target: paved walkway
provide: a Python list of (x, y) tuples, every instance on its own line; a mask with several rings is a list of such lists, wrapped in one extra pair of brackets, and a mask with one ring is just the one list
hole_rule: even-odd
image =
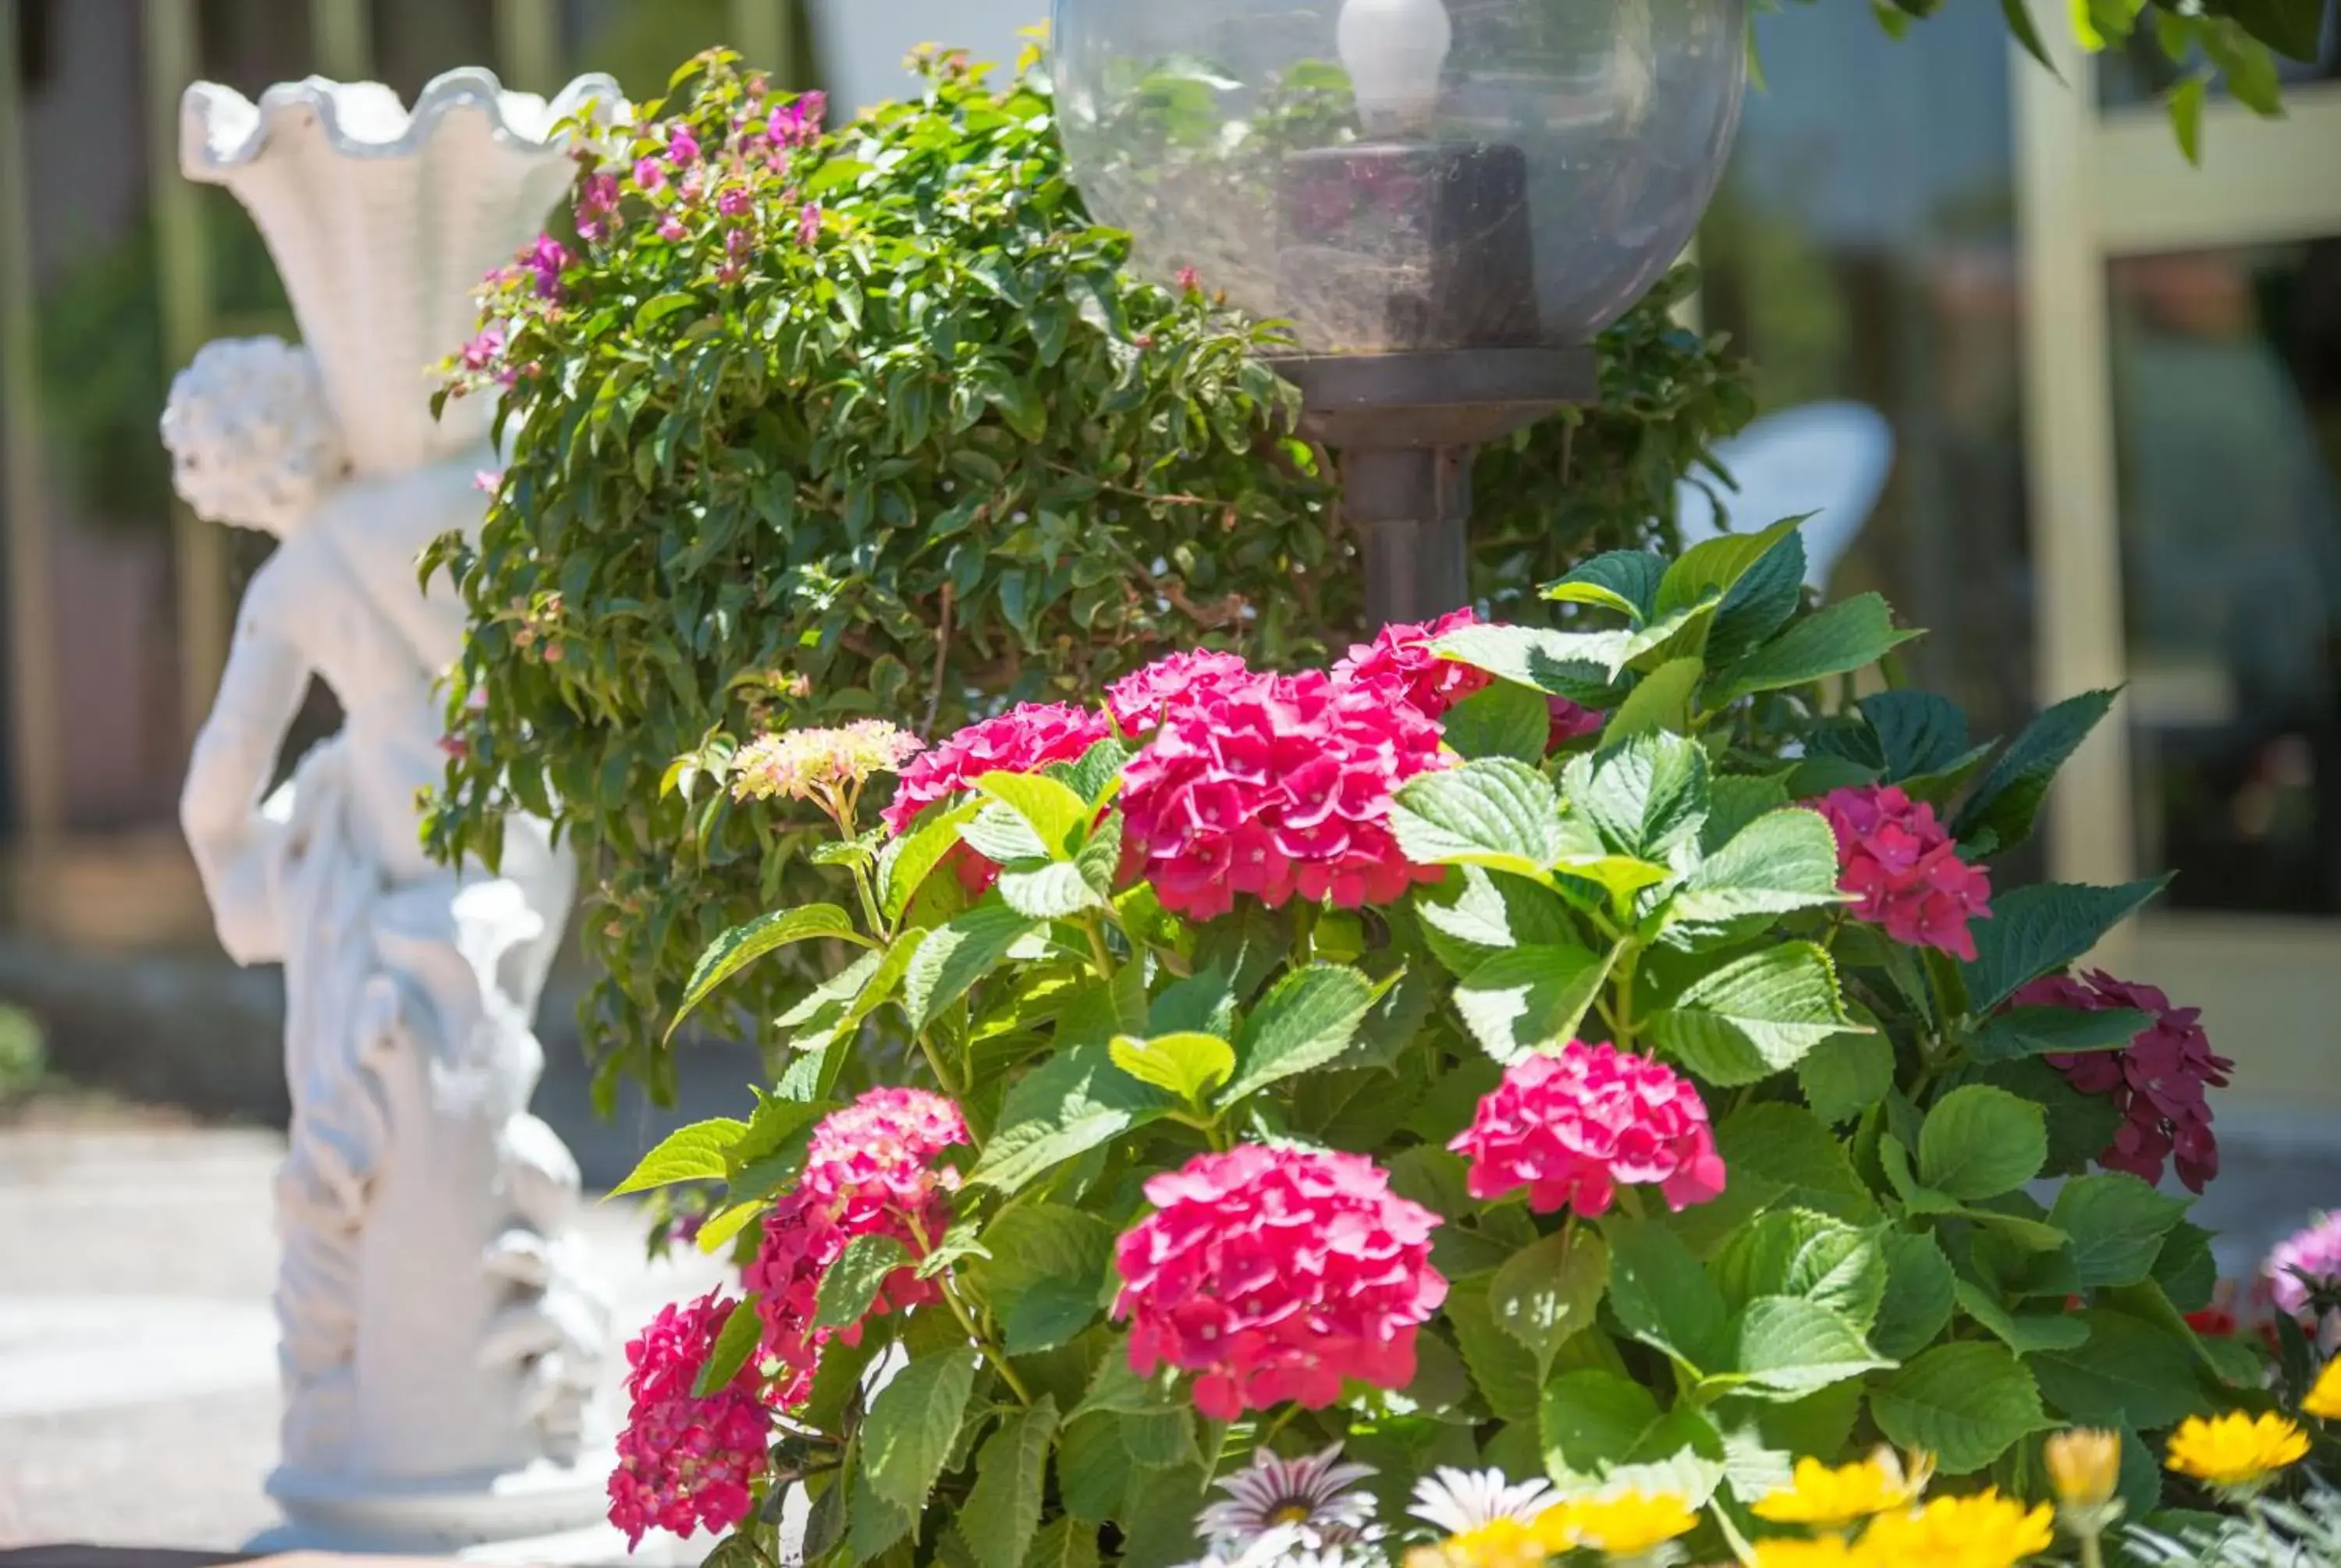
[[(283, 1146), (277, 1135), (245, 1131), (0, 1131), (0, 1549), (56, 1540), (230, 1551), (277, 1520), (261, 1485), (275, 1456), (278, 1403), (270, 1295), (275, 1262), (269, 1183)], [(716, 1270), (701, 1259), (653, 1270), (643, 1262), (640, 1223), (626, 1205), (590, 1208), (588, 1236), (616, 1303), (616, 1323), (628, 1335), (665, 1301), (704, 1289)]]

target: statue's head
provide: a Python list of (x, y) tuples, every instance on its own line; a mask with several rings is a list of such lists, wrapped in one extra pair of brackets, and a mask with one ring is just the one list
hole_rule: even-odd
[(161, 437), (173, 456), (174, 488), (201, 518), (286, 535), (306, 520), (324, 495), (350, 473), (350, 460), (314, 359), (306, 349), (264, 336), (218, 340), (205, 345), (174, 380), (161, 423)]

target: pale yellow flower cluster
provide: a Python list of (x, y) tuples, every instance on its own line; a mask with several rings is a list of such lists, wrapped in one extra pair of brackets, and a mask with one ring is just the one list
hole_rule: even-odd
[(854, 831), (861, 789), (873, 775), (897, 771), (924, 748), (917, 737), (883, 720), (861, 719), (838, 728), (781, 730), (761, 736), (735, 754), (732, 789), (737, 799), (795, 799), (814, 803), (833, 819), (849, 836)]

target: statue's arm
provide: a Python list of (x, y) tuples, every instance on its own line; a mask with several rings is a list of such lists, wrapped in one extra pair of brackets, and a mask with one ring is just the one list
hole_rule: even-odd
[(308, 662), (294, 645), (270, 630), (259, 606), (268, 574), (264, 569), (248, 593), (213, 708), (195, 741), (180, 805), (181, 821), (210, 900), (220, 941), (232, 958), (244, 965), (281, 960), (285, 944), (276, 892), (283, 825), (264, 819), (260, 808), (274, 769), (282, 740), (302, 705), (311, 673)]

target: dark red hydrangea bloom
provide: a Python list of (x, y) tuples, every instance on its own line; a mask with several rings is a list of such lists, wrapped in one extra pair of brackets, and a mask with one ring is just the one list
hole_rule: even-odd
[(1198, 919), (1226, 914), (1240, 893), (1276, 907), (1295, 897), (1352, 908), (1393, 901), (1414, 882), (1434, 880), (1442, 873), (1406, 861), (1388, 824), (1392, 793), (1408, 779), (1444, 765), (1438, 726), (1381, 686), (1354, 684), (1314, 671), (1293, 676), (1254, 675), (1195, 690), (1170, 712), (1155, 738), (1124, 769), (1124, 863), (1150, 878), (1164, 908)]
[(1130, 1365), (1143, 1377), (1164, 1363), (1199, 1374), (1192, 1396), (1201, 1414), (1223, 1422), (1290, 1400), (1315, 1410), (1336, 1401), (1345, 1378), (1388, 1389), (1402, 1388), (1415, 1377), (1417, 1331), (1445, 1298), (1448, 1283), (1429, 1262), (1435, 1214), (1390, 1192), (1388, 1176), (1362, 1155), (1245, 1145), (1222, 1153), (1203, 1153), (1144, 1185), (1152, 1211), (1118, 1241), (1115, 1262), (1123, 1282), (1112, 1310), (1131, 1321)]
[(1494, 677), (1472, 666), (1440, 657), (1432, 651), (1432, 643), (1449, 632), (1479, 623), (1476, 612), (1466, 607), (1429, 622), (1385, 626), (1370, 643), (1354, 645), (1331, 671), (1335, 679), (1390, 688), (1429, 719), (1438, 719), (1459, 701), (1491, 684)]
[(2142, 1011), (2156, 1020), (2121, 1050), (2051, 1055), (2047, 1059), (2081, 1093), (2108, 1097), (2126, 1116), (2112, 1146), (2097, 1156), (2098, 1165), (2156, 1182), (2173, 1156), (2179, 1177), (2189, 1189), (2199, 1193), (2218, 1172), (2218, 1156), (2207, 1089), (2226, 1087), (2234, 1063), (2213, 1053), (2196, 1008), (2174, 1008), (2163, 990), (2119, 980), (2100, 970), (2077, 977), (2057, 976), (2036, 980), (2017, 992), (2013, 1001), (2018, 1006), (2059, 1007), (2087, 1011), (2123, 1008)]
[(1549, 729), (1547, 746), (1548, 755), (1579, 739), (1599, 733), (1607, 722), (1607, 713), (1589, 709), (1562, 697), (1548, 696)]
[(1840, 889), (1856, 897), (1852, 913), (1862, 921), (1882, 927), (1892, 939), (1908, 945), (1932, 947), (1970, 962), (1977, 956), (1967, 922), (1988, 917), (1989, 880), (1985, 869), (1959, 858), (1957, 845), (1928, 803), (1913, 801), (1897, 786), (1868, 786), (1836, 789), (1813, 805), (1834, 829), (1840, 858)]
[(1199, 693), (1245, 679), (1252, 673), (1240, 655), (1213, 650), (1202, 650), (1173, 653), (1106, 687), (1106, 707), (1123, 733), (1141, 736), (1160, 726), (1167, 710)]
[(618, 1463), (608, 1482), (609, 1519), (627, 1535), (631, 1550), (652, 1527), (687, 1537), (701, 1526), (718, 1533), (745, 1519), (752, 1504), (751, 1484), (764, 1464), (772, 1415), (763, 1400), (752, 1357), (724, 1387), (703, 1398), (692, 1393), (696, 1380), (732, 1312), (742, 1305), (712, 1293), (688, 1305), (668, 1306), (627, 1346), (630, 1415), (617, 1443)]
[(1508, 1067), (1498, 1086), (1479, 1102), (1471, 1125), (1447, 1146), (1469, 1158), (1469, 1190), (1476, 1199), (1495, 1199), (1525, 1186), (1532, 1211), (1549, 1214), (1566, 1206), (1589, 1217), (1607, 1213), (1619, 1186), (1655, 1184), (1672, 1211), (1711, 1200), (1724, 1191), (1727, 1171), (1714, 1143), (1708, 1109), (1693, 1084), (1663, 1064), (1599, 1043), (1570, 1041), (1558, 1053), (1534, 1053)]
[[(814, 1327), (821, 1281), (852, 1239), (882, 1234), (898, 1239), (913, 1259), (923, 1255), (948, 1229), (956, 1174), (939, 1160), (943, 1150), (970, 1141), (961, 1114), (951, 1101), (922, 1088), (880, 1087), (825, 1118), (813, 1129), (800, 1182), (767, 1215), (760, 1251), (743, 1273), (744, 1282), (758, 1294), (764, 1355), (775, 1362), (774, 1399), (786, 1409), (809, 1397), (820, 1349), (833, 1337), (858, 1344), (860, 1324), (837, 1330)], [(874, 1311), (901, 1310), (941, 1299), (939, 1285), (906, 1265), (885, 1276), (873, 1305)]]

